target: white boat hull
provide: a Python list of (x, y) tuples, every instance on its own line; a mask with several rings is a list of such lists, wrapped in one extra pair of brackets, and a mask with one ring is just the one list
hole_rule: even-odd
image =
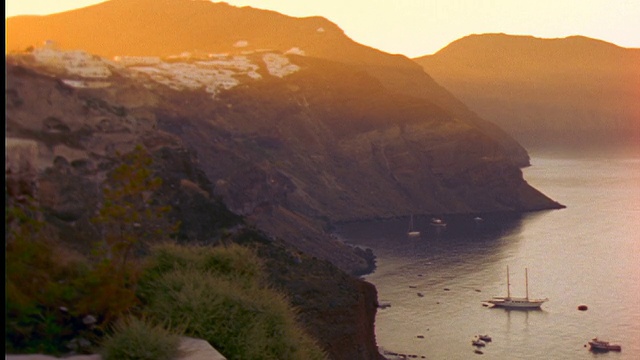
[(486, 301), (494, 306), (506, 308), (525, 309), (533, 309), (540, 308), (544, 302), (548, 301), (548, 299), (538, 299), (516, 298), (496, 298)]
[(491, 304), (495, 307), (501, 307), (511, 309), (539, 309), (543, 303), (549, 300), (548, 298), (542, 299), (533, 299), (529, 298), (528, 283), (528, 273), (526, 267), (525, 270), (526, 297), (512, 297), (510, 290), (510, 284), (509, 269), (507, 265), (507, 297), (495, 297), (484, 302)]

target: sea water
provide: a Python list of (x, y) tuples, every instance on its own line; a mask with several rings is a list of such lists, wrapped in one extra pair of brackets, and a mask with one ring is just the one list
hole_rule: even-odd
[[(407, 237), (408, 219), (343, 225), (338, 234), (347, 242), (371, 248), (377, 256), (377, 270), (364, 278), (376, 286), (381, 306), (376, 317), (377, 344), (385, 351), (429, 359), (468, 359), (477, 356), (487, 359), (640, 359), (640, 158), (609, 158), (589, 159), (533, 157), (531, 167), (524, 169), (524, 177), (530, 184), (564, 205), (566, 209), (528, 213), (520, 216), (482, 214), (482, 219), (444, 216), (447, 228), (430, 226), (430, 217), (414, 217), (415, 227), (422, 232), (420, 237)], [(506, 266), (510, 268), (511, 296), (525, 296), (525, 267), (528, 271), (529, 297), (550, 299), (538, 311), (508, 310), (483, 306), (482, 301), (495, 296), (507, 296)], [(595, 337), (621, 345), (621, 353), (596, 354), (589, 351), (587, 342)], [(483, 354), (475, 354), (471, 341), (479, 334), (491, 335), (493, 341), (479, 349)], [(578, 305), (587, 305), (587, 311), (578, 311)]]

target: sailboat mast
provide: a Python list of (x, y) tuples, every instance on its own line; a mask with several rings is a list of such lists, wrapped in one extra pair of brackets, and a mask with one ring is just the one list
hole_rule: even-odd
[(509, 268), (507, 264), (507, 298), (510, 298), (510, 283), (509, 272)]
[(525, 276), (526, 292), (526, 299), (530, 298), (528, 296), (528, 270), (529, 269), (525, 268)]

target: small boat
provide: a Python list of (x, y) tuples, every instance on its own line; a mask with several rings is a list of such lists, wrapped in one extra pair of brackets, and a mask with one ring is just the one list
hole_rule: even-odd
[(474, 339), (473, 341), (472, 339), (472, 345), (478, 347), (484, 347), (486, 345), (483, 341), (478, 339)]
[(588, 342), (588, 343), (593, 351), (621, 351), (621, 347), (620, 345), (612, 344), (607, 341), (599, 340), (595, 338)]
[(416, 237), (420, 236), (420, 232), (415, 230), (414, 231), (414, 226), (413, 215), (411, 215), (409, 229), (407, 233), (408, 236), (411, 237)]
[(391, 307), (391, 303), (389, 302), (381, 302), (378, 304), (378, 308), (383, 309), (387, 309), (385, 308)]
[(511, 297), (510, 290), (509, 269), (507, 265), (507, 297), (493, 297), (492, 299), (484, 301), (494, 306), (499, 307), (510, 309), (539, 309), (543, 303), (548, 301), (548, 298), (542, 299), (533, 299), (529, 298), (528, 289), (528, 273), (525, 267), (526, 297)]
[(433, 217), (435, 218), (432, 218), (430, 224), (431, 226), (440, 227), (445, 227), (448, 225), (442, 219)]
[(492, 340), (492, 338), (488, 335), (478, 335), (478, 338), (483, 341), (486, 342), (491, 342)]

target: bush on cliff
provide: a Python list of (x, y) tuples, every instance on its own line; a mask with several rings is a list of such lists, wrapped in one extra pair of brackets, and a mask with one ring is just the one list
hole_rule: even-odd
[(104, 360), (174, 360), (178, 352), (179, 338), (177, 335), (170, 332), (163, 327), (152, 323), (144, 319), (139, 319), (135, 317), (127, 317), (116, 322), (113, 329), (113, 333), (105, 337), (103, 343), (101, 352)]
[(7, 197), (5, 209), (5, 288), (6, 292), (5, 319), (5, 347), (7, 352), (39, 352), (58, 354), (68, 350), (64, 344), (86, 329), (75, 321), (79, 315), (71, 305), (82, 300), (82, 292), (78, 287), (78, 280), (87, 277), (90, 270), (85, 262), (61, 256), (61, 250), (54, 241), (55, 236), (41, 219), (42, 215), (39, 209), (30, 198), (18, 200)]
[(104, 182), (102, 203), (93, 221), (103, 238), (96, 240), (96, 248), (92, 256), (84, 256), (66, 249), (53, 226), (45, 221), (45, 211), (36, 200), (24, 194), (5, 192), (5, 229), (6, 300), (5, 347), (12, 352), (42, 352), (52, 354), (61, 354), (68, 351), (70, 342), (89, 344), (81, 349), (74, 345), (73, 351), (91, 351), (91, 347), (115, 319), (135, 309), (139, 302), (135, 294), (141, 261), (133, 253), (149, 242), (164, 238), (176, 227), (163, 218), (169, 209), (154, 203), (152, 194), (160, 188), (161, 180), (154, 175), (151, 169), (152, 157), (139, 145), (134, 151), (120, 156)]
[[(266, 273), (254, 252), (239, 245), (224, 247), (183, 247), (173, 244), (158, 246), (148, 258), (148, 246), (164, 239), (176, 227), (163, 217), (169, 209), (155, 202), (154, 194), (162, 183), (150, 170), (151, 158), (145, 150), (139, 147), (121, 157), (109, 173), (103, 187), (103, 197), (93, 222), (101, 236), (92, 255), (75, 253), (71, 258), (63, 242), (44, 220), (43, 211), (35, 201), (25, 202), (16, 197), (7, 196), (5, 205), (6, 301), (5, 346), (10, 353), (43, 353), (59, 355), (72, 350), (76, 352), (91, 352), (106, 333), (107, 341), (104, 346), (112, 350), (119, 348), (135, 357), (136, 343), (145, 343), (146, 351), (164, 351), (152, 345), (167, 334), (148, 330), (146, 323), (130, 319), (125, 323), (112, 328), (112, 323), (123, 316), (147, 314), (152, 324), (164, 324), (174, 333), (182, 333), (207, 340), (229, 359), (325, 359), (324, 353), (297, 323), (297, 315), (282, 295), (269, 287)], [(233, 235), (231, 241), (270, 244), (263, 236), (250, 231)], [(128, 359), (122, 353), (114, 352), (116, 358)]]
[(265, 285), (259, 258), (249, 249), (236, 245), (215, 248), (195, 247), (182, 247), (175, 245), (164, 245), (154, 249), (149, 267), (141, 279), (139, 295), (144, 302), (146, 314), (160, 322), (180, 327), (186, 335), (202, 338), (208, 341), (230, 360), (240, 359), (325, 359), (322, 351), (296, 322), (296, 314), (282, 295)]

